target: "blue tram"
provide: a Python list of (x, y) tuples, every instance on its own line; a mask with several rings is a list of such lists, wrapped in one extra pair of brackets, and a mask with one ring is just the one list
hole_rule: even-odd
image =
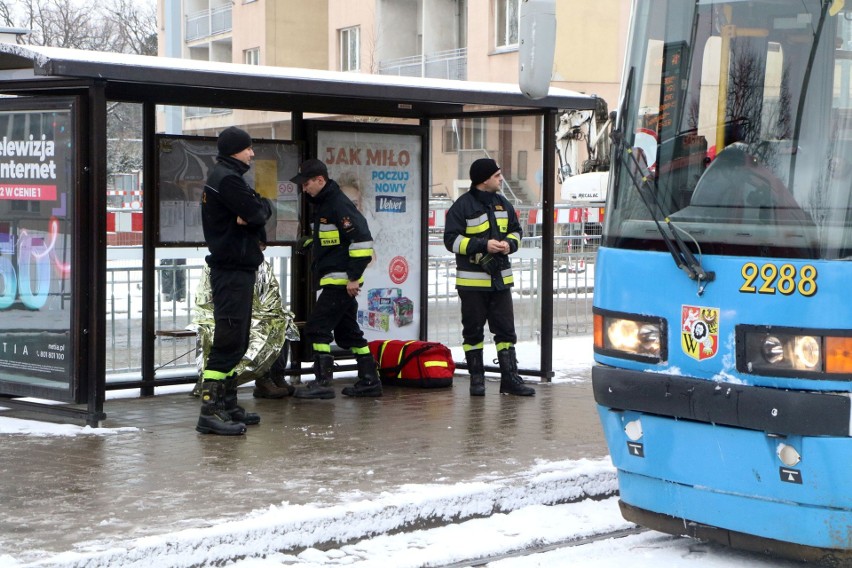
[(852, 563), (852, 161), (852, 1), (834, 0), (635, 0), (616, 124), (603, 240), (596, 260), (593, 391), (619, 482), (621, 510), (626, 519), (661, 531), (715, 540), (736, 547), (810, 561)]

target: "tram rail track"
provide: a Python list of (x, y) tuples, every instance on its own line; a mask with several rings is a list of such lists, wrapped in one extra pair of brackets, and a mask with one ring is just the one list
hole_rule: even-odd
[(562, 548), (581, 546), (609, 539), (622, 538), (643, 533), (650, 530), (639, 526), (580, 537), (576, 537), (506, 552), (473, 559), (464, 560), (439, 566), (442, 568), (479, 568), (486, 567), (490, 563), (512, 558), (518, 558), (548, 552)]

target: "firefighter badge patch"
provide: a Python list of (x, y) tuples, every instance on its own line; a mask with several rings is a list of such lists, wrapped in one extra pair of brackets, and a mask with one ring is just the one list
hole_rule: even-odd
[(711, 358), (718, 352), (719, 332), (719, 318), (720, 310), (716, 308), (701, 307), (683, 305), (682, 309), (681, 326), (681, 341), (683, 351), (689, 356), (699, 361)]
[(341, 218), (341, 226), (343, 230), (348, 231), (352, 229), (353, 228), (353, 224), (351, 220), (348, 216)]

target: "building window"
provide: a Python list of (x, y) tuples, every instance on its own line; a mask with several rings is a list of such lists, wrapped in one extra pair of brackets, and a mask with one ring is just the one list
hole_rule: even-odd
[(486, 131), (486, 122), (484, 118), (472, 118), (474, 119), (455, 120), (445, 126), (443, 130), (443, 152), (448, 153), (456, 152), (459, 150), (472, 150), (485, 148)]
[(520, 0), (495, 0), (495, 12), (496, 16), (495, 33), (496, 46), (498, 49), (503, 48), (517, 47), (519, 43), (519, 13)]
[(458, 149), (458, 139), (456, 130), (451, 125), (443, 126), (443, 153), (455, 153)]
[(344, 28), (339, 31), (340, 53), (340, 69), (343, 71), (360, 71), (360, 27)]
[(244, 50), (244, 63), (250, 65), (259, 65), (259, 48), (250, 49)]

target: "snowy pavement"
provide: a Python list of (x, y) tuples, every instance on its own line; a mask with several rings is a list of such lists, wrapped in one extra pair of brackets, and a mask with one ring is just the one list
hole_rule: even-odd
[[(147, 413), (160, 411), (152, 427), (91, 428), (11, 417), (0, 411), (0, 473), (6, 486), (0, 509), (0, 568), (49, 567), (55, 568), (232, 566), (242, 568), (346, 566), (383, 568), (488, 566), (493, 568), (548, 566), (657, 568), (672, 566), (781, 568), (798, 565), (649, 531), (586, 542), (588, 537), (637, 528), (620, 517), (615, 472), (603, 446), (588, 383), (592, 356), (589, 337), (556, 339), (554, 346), (555, 385), (539, 386), (536, 398), (499, 397), (492, 382), (485, 400), (471, 401), (464, 381), (442, 393), (392, 392), (377, 406), (339, 399), (329, 405), (247, 401), (265, 420), (239, 442), (200, 436), (191, 431), (198, 404), (182, 394), (148, 399), (146, 410), (127, 410), (154, 421)], [(534, 366), (539, 354), (536, 344), (518, 344), (519, 364)], [(90, 510), (75, 496), (92, 492), (114, 509)], [(412, 430), (394, 431), (413, 422), (423, 425), (422, 438), (413, 445)], [(320, 482), (318, 489), (309, 482), (323, 475), (330, 481), (343, 474), (349, 483)], [(359, 453), (378, 449), (385, 456), (362, 460)], [(222, 460), (229, 448), (240, 448), (234, 463)], [(98, 457), (78, 456), (82, 448), (97, 448)], [(119, 408), (140, 409), (142, 401), (128, 400)], [(522, 557), (510, 557), (519, 551), (553, 549)], [(498, 443), (506, 444), (509, 456), (494, 450)], [(40, 453), (54, 459), (26, 461)], [(33, 544), (20, 548), (22, 534)], [(281, 483), (267, 483), (277, 473)]]
[[(324, 551), (313, 548), (297, 554), (276, 554), (239, 561), (231, 565), (236, 568), (275, 568), (282, 567), (315, 568), (333, 566), (360, 568), (392, 567), (397, 568), (484, 566), (489, 568), (580, 567), (607, 568), (667, 568), (671, 567), (724, 568), (794, 568), (801, 564), (734, 550), (684, 537), (675, 537), (648, 530), (622, 537), (584, 540), (588, 537), (636, 527), (620, 518), (616, 496), (602, 501), (583, 501), (578, 503), (548, 506), (528, 506), (512, 512), (426, 530), (394, 535), (383, 535)], [(553, 550), (529, 554), (523, 551), (547, 547), (552, 544)]]
[[(22, 563), (7, 555), (0, 555), (0, 568), (95, 566), (170, 567), (187, 566), (232, 566), (236, 568), (313, 567), (330, 566), (414, 568), (449, 566), (487, 566), (496, 568), (546, 566), (572, 566), (656, 568), (663, 566), (788, 568), (799, 564), (736, 551), (690, 539), (673, 537), (650, 531), (574, 545), (588, 537), (637, 528), (620, 517), (616, 497), (591, 499), (614, 490), (614, 473), (607, 459), (543, 464), (514, 480), (473, 482), (453, 486), (411, 485), (371, 500), (357, 500), (331, 507), (280, 504), (252, 513), (241, 520), (124, 542), (100, 543), (88, 551), (85, 547), (34, 563)], [(529, 549), (538, 549), (550, 545), (561, 545), (554, 550), (518, 557), (490, 560)], [(554, 505), (540, 503), (573, 497), (579, 501)], [(440, 525), (429, 528), (416, 528), (424, 523)]]

